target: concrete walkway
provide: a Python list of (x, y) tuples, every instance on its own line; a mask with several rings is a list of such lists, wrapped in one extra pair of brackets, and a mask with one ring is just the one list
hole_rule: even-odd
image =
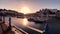
[(6, 34), (22, 34), (22, 32), (21, 32), (15, 28), (13, 26), (12, 31), (10, 31)]

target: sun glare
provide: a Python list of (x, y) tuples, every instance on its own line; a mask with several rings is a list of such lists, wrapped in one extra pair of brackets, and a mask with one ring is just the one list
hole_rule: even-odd
[(31, 10), (27, 7), (22, 7), (20, 10), (20, 12), (25, 13), (23, 14), (31, 13)]

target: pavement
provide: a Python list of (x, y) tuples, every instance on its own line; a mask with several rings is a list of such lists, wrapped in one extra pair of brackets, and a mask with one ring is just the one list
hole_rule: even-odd
[(22, 32), (21, 32), (15, 28), (13, 27), (12, 26), (12, 30), (6, 31), (8, 27), (8, 24), (7, 23), (3, 23), (1, 24), (0, 25), (0, 34), (3, 34), (1, 33), (6, 34), (22, 34)]
[(22, 34), (22, 32), (21, 32), (15, 28), (13, 27), (11, 28), (13, 29), (6, 34)]

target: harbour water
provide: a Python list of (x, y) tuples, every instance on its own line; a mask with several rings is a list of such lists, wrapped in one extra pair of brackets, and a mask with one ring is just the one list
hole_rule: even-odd
[[(37, 29), (44, 30), (45, 24), (37, 24), (33, 22), (30, 22), (26, 19), (28, 18), (21, 19), (23, 18), (10, 17), (13, 19), (11, 21), (12, 25), (25, 26), (29, 26), (33, 27)], [(58, 20), (56, 20), (58, 22), (54, 22), (52, 23), (51, 21), (48, 23), (49, 29), (50, 34), (60, 34), (60, 24)], [(8, 21), (9, 17), (6, 17), (6, 23), (8, 23)], [(52, 20), (54, 21), (56, 19)]]

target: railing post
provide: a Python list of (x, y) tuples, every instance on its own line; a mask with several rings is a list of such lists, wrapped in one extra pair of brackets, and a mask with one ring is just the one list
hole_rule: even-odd
[(3, 23), (5, 23), (5, 16), (3, 16)]
[(11, 17), (9, 17), (9, 28), (11, 31)]
[(4, 29), (2, 23), (3, 25), (2, 21), (3, 23), (2, 19), (4, 18), (1, 16), (0, 17), (0, 23), (2, 25), (0, 25), (3, 33), (4, 31)]
[(49, 27), (47, 22), (45, 25), (45, 26), (44, 30), (46, 31), (42, 34), (49, 34)]

